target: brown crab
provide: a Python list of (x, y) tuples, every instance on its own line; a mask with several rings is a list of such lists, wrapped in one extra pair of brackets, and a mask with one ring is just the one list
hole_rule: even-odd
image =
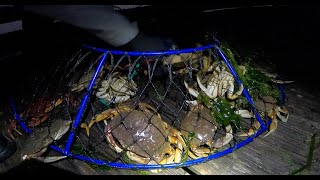
[[(278, 119), (279, 119), (284, 122), (287, 122), (289, 115), (289, 113), (287, 109), (283, 106), (278, 106), (277, 103), (276, 99), (270, 96), (264, 96), (254, 101), (255, 109), (260, 113), (258, 114), (262, 117), (268, 117), (271, 119), (271, 123), (269, 127), (269, 131), (264, 137), (268, 136), (269, 135), (274, 132), (277, 128), (278, 123)], [(259, 122), (255, 121), (252, 126), (248, 131), (248, 132), (241, 134), (238, 135), (240, 136), (250, 136), (256, 133), (257, 131), (260, 127), (261, 126)], [(255, 117), (251, 111), (250, 114), (252, 115), (251, 117)]]
[[(211, 154), (214, 150), (222, 147), (227, 144), (233, 139), (232, 130), (231, 126), (229, 125), (225, 128), (226, 132), (225, 136), (221, 137), (216, 140), (214, 140), (215, 133), (218, 127), (218, 125), (210, 114), (210, 110), (199, 103), (198, 105), (193, 106), (187, 115), (183, 120), (181, 124), (181, 131), (184, 138), (188, 140), (188, 145), (190, 150), (188, 150), (188, 154), (191, 158), (196, 159), (202, 157), (206, 157)], [(194, 133), (193, 137), (190, 137), (190, 133)]]
[[(106, 138), (110, 145), (116, 152), (120, 153), (124, 151), (129, 158), (134, 161), (143, 164), (151, 164), (156, 163), (161, 164), (174, 163), (180, 162), (183, 149), (185, 144), (180, 132), (170, 126), (161, 119), (161, 117), (154, 108), (147, 104), (140, 102), (136, 108), (131, 104), (127, 103), (121, 105), (116, 108), (109, 109), (95, 116), (90, 122), (88, 126), (84, 123), (80, 126), (86, 129), (87, 134), (89, 137), (89, 131), (93, 124), (102, 121), (106, 123), (105, 129)], [(107, 119), (111, 121), (107, 123)]]
[[(33, 128), (41, 124), (46, 121), (49, 117), (49, 112), (53, 110), (56, 106), (58, 106), (63, 102), (62, 98), (58, 97), (48, 98), (47, 96), (46, 98), (38, 100), (28, 105), (25, 111), (23, 111), (20, 115), (22, 119), (26, 119), (27, 121), (27, 127), (32, 128)], [(17, 120), (14, 120), (10, 119), (9, 121), (9, 125), (7, 129), (8, 134), (11, 138), (15, 139), (13, 135), (13, 131), (17, 132), (20, 136), (21, 135), (23, 134), (18, 130), (17, 125)]]
[(36, 129), (29, 135), (28, 135), (26, 139), (24, 139), (23, 143), (21, 146), (21, 160), (35, 159), (41, 161), (45, 163), (49, 163), (57, 161), (65, 158), (68, 156), (62, 156), (42, 157), (42, 156), (47, 150), (48, 146), (54, 142), (60, 139), (67, 133), (70, 128), (72, 121), (69, 120), (57, 119), (53, 121), (53, 123), (48, 127), (44, 127), (37, 129)]
[(27, 126), (30, 127), (34, 127), (39, 125), (48, 119), (49, 115), (47, 114), (55, 108), (55, 107), (59, 105), (63, 102), (61, 98), (59, 97), (56, 97), (52, 98), (46, 98), (37, 100), (37, 101), (30, 104), (28, 106), (25, 111), (21, 114), (21, 117), (28, 120), (28, 122)]

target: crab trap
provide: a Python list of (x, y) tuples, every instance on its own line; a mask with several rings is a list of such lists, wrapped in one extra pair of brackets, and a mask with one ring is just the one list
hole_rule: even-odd
[[(49, 129), (44, 136), (51, 140), (40, 146), (48, 146), (62, 155), (48, 159), (48, 163), (68, 157), (78, 159), (98, 165), (108, 166), (114, 168), (145, 169), (178, 168), (202, 163), (229, 154), (247, 144), (263, 133), (271, 134), (277, 127), (278, 120), (287, 121), (288, 113), (283, 105), (284, 99), (284, 93), (274, 77), (260, 68), (254, 68), (250, 62), (239, 61), (229, 48), (214, 40), (211, 44), (188, 49), (172, 50), (161, 52), (129, 52), (108, 50), (90, 46), (85, 46), (75, 54), (67, 61), (54, 67), (33, 84), (35, 88), (33, 95), (25, 104), (20, 113), (16, 111), (14, 102), (11, 103), (16, 121), (26, 133), (33, 133), (39, 128)], [(23, 157), (36, 158), (35, 153), (30, 150)], [(37, 156), (45, 156), (38, 152)], [(39, 141), (36, 137), (32, 141)]]

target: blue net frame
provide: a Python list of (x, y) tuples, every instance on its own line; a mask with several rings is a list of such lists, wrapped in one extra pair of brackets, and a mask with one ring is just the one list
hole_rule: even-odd
[[(58, 148), (60, 147), (54, 145), (50, 145), (50, 148), (62, 154), (63, 155), (98, 165), (108, 166), (113, 168), (132, 169), (146, 170), (157, 169), (175, 168), (184, 167), (190, 166), (202, 163), (224, 156), (250, 143), (257, 137), (267, 130), (272, 120), (268, 118), (265, 124), (263, 120), (257, 111), (252, 111), (255, 112), (256, 119), (260, 122), (261, 127), (256, 133), (250, 136), (246, 139), (225, 150), (212, 154), (206, 157), (195, 159), (188, 160), (184, 162), (180, 163), (162, 164), (163, 165), (153, 164), (127, 164), (114, 162), (110, 162), (102, 160), (90, 158), (82, 155), (71, 153), (71, 151), (75, 137), (76, 131), (78, 129), (81, 122), (81, 119), (84, 112), (89, 99), (89, 97), (92, 93), (93, 87), (101, 70), (106, 62), (106, 59), (109, 53), (115, 55), (144, 56), (167, 55), (172, 55), (186, 53), (191, 53), (205, 50), (214, 48), (217, 52), (219, 56), (224, 62), (227, 66), (234, 78), (239, 87), (242, 83), (231, 64), (225, 55), (220, 48), (220, 43), (217, 41), (212, 44), (195, 48), (184, 49), (180, 50), (172, 50), (160, 52), (153, 51), (143, 52), (132, 52), (122, 51), (108, 50), (87, 45), (84, 45), (85, 48), (96, 52), (103, 53), (102, 57), (99, 60), (98, 65), (96, 69), (88, 87), (82, 99), (74, 121), (64, 149)], [(14, 99), (12, 97), (10, 100), (10, 105), (14, 114), (14, 119), (17, 120), (21, 128), (28, 134), (32, 132), (22, 121), (20, 116), (17, 112), (15, 105)], [(252, 109), (254, 110), (254, 103), (245, 86), (242, 93), (250, 104)], [(281, 84), (278, 84), (281, 96), (281, 104), (283, 104), (285, 99), (285, 94), (283, 88)]]

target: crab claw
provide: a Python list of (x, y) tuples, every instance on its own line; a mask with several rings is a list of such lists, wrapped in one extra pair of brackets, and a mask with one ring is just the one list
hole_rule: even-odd
[(261, 125), (260, 124), (258, 121), (254, 121), (253, 125), (248, 131), (248, 132), (241, 134), (237, 135), (241, 137), (246, 137), (256, 134), (258, 129), (259, 129)]
[(210, 83), (210, 84), (209, 88), (206, 88), (201, 82), (200, 78), (200, 74), (198, 73), (196, 76), (197, 82), (200, 88), (208, 97), (212, 99), (216, 98), (217, 94), (217, 93), (214, 92), (218, 92), (217, 89), (216, 85), (213, 84), (215, 83)]
[(234, 89), (234, 85), (232, 81), (228, 81), (229, 87), (227, 94), (227, 98), (231, 100), (233, 100), (237, 98), (237, 97), (241, 95), (244, 88), (243, 89), (243, 84), (240, 85), (239, 90), (235, 93), (233, 95)]
[(128, 151), (127, 150), (126, 154), (128, 157), (130, 159), (139, 163), (143, 164), (147, 164), (150, 160), (150, 158), (143, 157), (136, 154), (132, 152)]
[(44, 163), (51, 163), (64, 159), (68, 157), (69, 156), (53, 156), (51, 157), (33, 157), (33, 159), (35, 159)]
[(72, 121), (64, 121), (63, 123), (67, 125), (68, 126), (63, 127), (65, 128), (60, 128), (56, 134), (53, 133), (54, 137), (53, 138), (54, 140), (58, 140), (61, 139), (64, 134), (66, 134), (66, 133), (70, 128), (71, 123), (72, 125)]
[(241, 116), (243, 118), (250, 118), (254, 117), (253, 113), (247, 110), (239, 110), (235, 111), (235, 114), (237, 114)]
[[(82, 123), (80, 127), (86, 129), (86, 133), (88, 137), (90, 134), (89, 132), (91, 127), (95, 124), (93, 123), (97, 123), (104, 120), (111, 119), (118, 114), (118, 111), (110, 109), (107, 110), (99, 114), (93, 118), (91, 120), (89, 124), (89, 125), (84, 124), (86, 123)], [(126, 107), (121, 108), (124, 110), (127, 110)]]
[(269, 127), (269, 131), (264, 137), (268, 136), (269, 135), (274, 132), (277, 128), (278, 121), (278, 117), (281, 121), (286, 122), (287, 122), (289, 116), (289, 112), (287, 110), (284, 106), (277, 106), (273, 108), (270, 112), (268, 116), (270, 117), (272, 121)]
[(233, 133), (231, 125), (229, 125), (225, 127), (226, 133), (226, 135), (225, 136), (220, 138), (213, 143), (213, 147), (215, 148), (219, 148), (227, 144), (233, 139), (233, 134), (231, 133)]
[(198, 104), (199, 103), (195, 100), (191, 101), (186, 100), (185, 102), (190, 105), (194, 106)]
[[(189, 86), (184, 80), (184, 84), (186, 88), (191, 95), (195, 97), (198, 97), (199, 93), (199, 92), (194, 89), (190, 87)], [(185, 101), (188, 105), (192, 105), (193, 106), (198, 104), (196, 100), (191, 101), (187, 100)]]
[(272, 121), (269, 127), (269, 131), (268, 132), (264, 137), (268, 136), (269, 135), (274, 132), (277, 128), (278, 121), (277, 118), (277, 110), (274, 108), (275, 109), (271, 110), (268, 116), (270, 117)]
[(289, 117), (289, 113), (287, 109), (283, 106), (278, 107), (275, 109), (277, 109), (277, 113), (276, 114), (279, 119), (283, 122), (287, 122), (287, 121)]

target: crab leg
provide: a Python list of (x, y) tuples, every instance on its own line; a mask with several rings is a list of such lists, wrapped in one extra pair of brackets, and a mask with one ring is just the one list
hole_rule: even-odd
[(41, 157), (33, 158), (39, 160), (45, 163), (50, 163), (55, 162), (66, 158), (69, 156), (53, 156), (49, 157), (46, 157), (42, 159)]
[[(259, 129), (261, 125), (260, 124), (258, 121), (254, 121), (253, 125), (248, 131), (248, 132), (241, 134), (237, 135), (241, 137), (242, 137), (246, 136), (244, 137), (250, 136), (256, 133), (257, 131), (257, 129)], [(247, 110), (238, 110), (234, 112), (239, 115), (243, 118), (251, 118), (256, 117), (252, 114), (253, 113)]]
[(142, 164), (147, 164), (150, 160), (150, 158), (143, 157), (136, 154), (132, 152), (128, 151), (127, 150), (126, 154), (128, 157), (129, 158), (132, 160)]
[(234, 114), (237, 114), (241, 116), (243, 118), (251, 118), (255, 116), (252, 114), (253, 113), (247, 110), (238, 110), (234, 112), (236, 113)]
[(169, 155), (158, 163), (161, 164), (167, 164), (175, 162), (174, 161), (175, 155), (175, 151), (172, 146), (170, 149), (166, 154), (167, 154)]
[[(20, 135), (22, 135), (22, 133), (16, 128), (14, 128), (12, 129)], [(13, 139), (14, 139), (14, 138), (13, 137)]]
[[(281, 121), (286, 122), (288, 119), (289, 114), (287, 110), (284, 106), (279, 107), (277, 106), (270, 111), (268, 115), (271, 119), (271, 123), (269, 127), (268, 132), (264, 137), (268, 136), (269, 135), (274, 132), (277, 128), (278, 122), (278, 117)], [(255, 121), (253, 125), (254, 126), (250, 128), (247, 133), (241, 134), (237, 136), (250, 136), (256, 133), (257, 131), (260, 127), (261, 126), (259, 122), (257, 121)], [(280, 114), (283, 113), (284, 115)]]
[(174, 156), (174, 161), (175, 163), (179, 163), (181, 161), (183, 148), (186, 148), (186, 145), (183, 138), (182, 139), (182, 135), (180, 131), (173, 129), (170, 131), (170, 135), (168, 136), (168, 140), (171, 144), (175, 144), (176, 146)]
[(264, 137), (268, 136), (269, 135), (274, 132), (277, 128), (278, 121), (277, 118), (277, 111), (274, 107), (274, 109), (272, 109), (268, 115), (272, 120), (272, 121), (269, 127), (269, 131)]
[(209, 156), (211, 152), (209, 153), (193, 153), (198, 157), (196, 158), (208, 157)]
[(248, 132), (241, 134), (240, 134), (237, 136), (243, 137), (247, 137), (252, 135), (255, 134), (260, 127), (261, 126), (259, 122), (258, 121), (254, 121), (253, 125), (248, 131)]
[[(269, 127), (269, 131), (264, 137), (268, 136), (269, 135), (274, 132), (277, 128), (278, 122), (278, 117), (281, 121), (285, 122), (287, 121), (289, 116), (289, 112), (287, 110), (284, 106), (278, 107), (280, 106), (277, 106), (273, 108), (268, 115), (272, 120), (272, 121)], [(282, 112), (285, 115), (281, 115)]]
[(192, 151), (189, 150), (187, 151), (189, 156), (193, 159), (196, 159), (200, 157), (196, 156), (193, 152), (192, 154)]
[(34, 159), (44, 163), (52, 163), (60, 160), (63, 159), (67, 158), (69, 156), (59, 156), (43, 157), (39, 157), (35, 156), (33, 157), (27, 156), (29, 157), (24, 156), (23, 158), (24, 160), (29, 159)]
[(122, 111), (130, 111), (131, 109), (129, 107), (125, 106), (122, 107), (118, 109), (120, 110), (109, 109), (99, 114), (93, 118), (92, 119), (89, 124), (90, 125), (87, 125), (84, 123), (81, 124), (81, 128), (85, 128), (86, 130), (87, 135), (89, 136), (89, 132), (91, 127), (92, 127), (94, 123), (97, 123), (103, 120), (111, 119), (120, 113), (117, 112)]
[[(185, 85), (187, 90), (188, 90), (189, 93), (195, 97), (198, 97), (199, 93), (200, 92), (198, 92), (192, 88), (188, 86), (188, 85), (185, 81), (184, 83)], [(193, 101), (186, 100), (185, 102), (189, 105), (191, 104), (193, 106), (197, 105), (197, 100), (193, 100)]]
[(111, 133), (112, 132), (108, 132), (106, 135), (106, 138), (107, 140), (110, 144), (111, 148), (113, 148), (117, 153), (121, 153), (123, 150), (115, 141)]
[(48, 114), (44, 114), (42, 118), (40, 119), (34, 118), (30, 119), (32, 120), (28, 122), (28, 127), (34, 127), (39, 125), (43, 122), (47, 120), (49, 117), (49, 115)]
[(196, 155), (203, 154), (209, 154), (211, 152), (210, 148), (204, 147), (193, 147), (192, 150)]
[(291, 81), (277, 80), (271, 80), (275, 83), (280, 84), (286, 84), (293, 83), (296, 81)]
[(199, 94), (199, 92), (194, 89), (190, 87), (189, 86), (186, 82), (185, 80), (184, 83), (184, 84), (189, 93), (193, 96), (197, 98)]
[(22, 160), (37, 159), (37, 157), (39, 157), (48, 150), (46, 149), (48, 148), (44, 148), (39, 151), (33, 154), (25, 155), (22, 156)]
[(217, 87), (217, 83), (215, 82), (214, 81), (214, 77), (211, 78), (209, 83), (208, 84), (208, 88), (207, 88), (201, 83), (200, 76), (198, 73), (197, 76), (196, 76), (198, 84), (200, 88), (203, 92), (205, 92), (206, 95), (212, 99), (216, 98), (218, 93)]

